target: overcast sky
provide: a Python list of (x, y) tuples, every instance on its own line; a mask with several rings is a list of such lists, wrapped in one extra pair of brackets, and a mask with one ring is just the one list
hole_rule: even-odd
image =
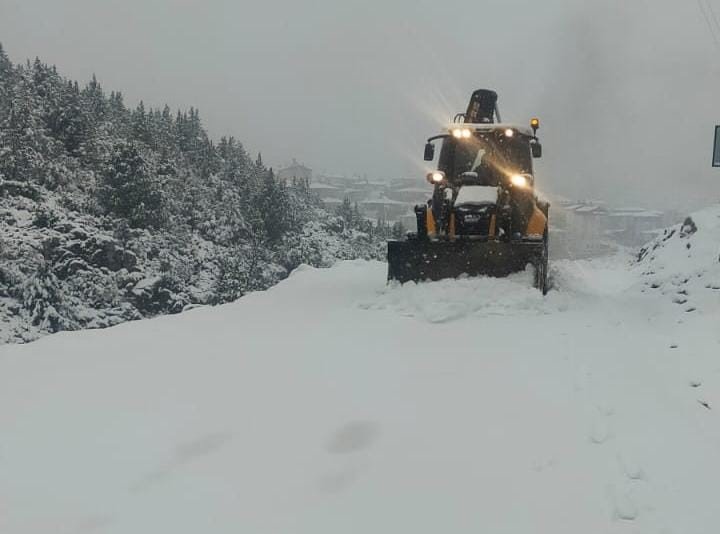
[(198, 107), (212, 136), (235, 135), (252, 153), (262, 150), (265, 161), (277, 168), (295, 157), (319, 172), (367, 174), (371, 178), (415, 177), (423, 181), (422, 147), (426, 137), (438, 131), (454, 113), (463, 110), (473, 89), (484, 86), (498, 91), (504, 120), (525, 123), (533, 114), (541, 117), (545, 156), (537, 168), (539, 187), (573, 198), (601, 198), (617, 203), (686, 209), (720, 200), (720, 169), (710, 169), (713, 125), (720, 120), (720, 24), (714, 37), (699, 5), (714, 25), (713, 14), (720, 15), (718, 0), (381, 0), (0, 0), (0, 40), (14, 62), (39, 56), (70, 78), (86, 80), (95, 72), (106, 90), (122, 89), (129, 104), (142, 99), (150, 106)]

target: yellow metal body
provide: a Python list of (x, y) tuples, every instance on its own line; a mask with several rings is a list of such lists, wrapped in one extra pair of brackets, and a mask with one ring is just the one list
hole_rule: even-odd
[(533, 209), (533, 212), (528, 223), (528, 226), (526, 231), (526, 235), (540, 236), (544, 234), (547, 227), (547, 218), (545, 214), (535, 205)]
[[(535, 204), (525, 234), (527, 236), (541, 236), (546, 232), (548, 219), (542, 210)], [(438, 231), (437, 224), (431, 208), (426, 206), (426, 222), (427, 232), (429, 236), (433, 237), (437, 236)], [(490, 221), (488, 236), (490, 238), (497, 238), (497, 227), (496, 215), (492, 214)], [(450, 219), (448, 237), (452, 239), (456, 238), (456, 223), (455, 214), (452, 213)]]
[(428, 207), (426, 207), (426, 222), (427, 232), (429, 236), (437, 236), (437, 231), (436, 224), (432, 210)]
[(494, 213), (491, 217), (489, 227), (489, 237), (495, 237), (496, 233), (496, 216)]

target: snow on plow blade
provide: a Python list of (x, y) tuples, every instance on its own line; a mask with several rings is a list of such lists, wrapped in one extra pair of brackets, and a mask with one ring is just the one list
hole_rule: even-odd
[(388, 279), (402, 282), (428, 280), (439, 280), (447, 278), (456, 278), (462, 275), (502, 277), (525, 269), (528, 264), (536, 265), (540, 260), (543, 249), (543, 243), (527, 242), (512, 243), (489, 241), (485, 242), (460, 240), (453, 242), (445, 241), (435, 242), (418, 240), (388, 241)]

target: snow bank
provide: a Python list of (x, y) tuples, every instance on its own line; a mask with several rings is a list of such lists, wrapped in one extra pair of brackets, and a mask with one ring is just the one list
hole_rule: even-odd
[(556, 311), (562, 307), (562, 299), (556, 292), (549, 299), (543, 298), (541, 293), (532, 287), (532, 274), (529, 270), (503, 279), (481, 278), (461, 278), (457, 280), (445, 280), (434, 282), (409, 283), (402, 285), (395, 283), (383, 288), (372, 299), (363, 301), (359, 304), (361, 308), (373, 310), (391, 310), (402, 316), (413, 317), (432, 323), (442, 323), (467, 318), (477, 318), (489, 316), (528, 316)]
[(638, 262), (642, 269), (644, 287), (647, 291), (660, 293), (689, 313), (702, 309), (709, 312), (720, 312), (720, 205), (692, 214), (682, 223), (666, 230), (662, 235), (644, 247), (640, 252)]

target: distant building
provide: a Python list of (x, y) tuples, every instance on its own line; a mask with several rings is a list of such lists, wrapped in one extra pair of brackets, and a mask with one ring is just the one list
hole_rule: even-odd
[(291, 166), (286, 167), (278, 170), (277, 173), (278, 178), (290, 181), (294, 178), (297, 179), (308, 180), (308, 181), (312, 179), (312, 169), (309, 168), (299, 163), (293, 158)]
[(663, 228), (677, 222), (672, 214), (638, 207), (611, 207), (602, 202), (594, 201), (575, 202), (565, 199), (554, 203), (550, 213), (551, 229), (551, 245), (556, 251), (555, 257), (587, 257), (606, 253), (617, 246), (638, 247), (646, 243), (662, 232)]
[(399, 221), (409, 227), (415, 228), (415, 217), (413, 209), (416, 204), (424, 204), (432, 194), (432, 188), (421, 179), (403, 179), (383, 181), (370, 180), (365, 176), (350, 176), (319, 174), (313, 180), (309, 189), (322, 200), (328, 208), (334, 208), (347, 199), (360, 210), (365, 217), (371, 220), (381, 219), (391, 223)]
[(323, 200), (328, 199), (335, 199), (341, 202), (346, 196), (345, 191), (343, 188), (326, 183), (320, 182), (312, 182), (309, 187), (310, 191), (314, 193)]
[(660, 234), (665, 226), (665, 214), (659, 211), (633, 207), (612, 209), (608, 215), (608, 230), (612, 233), (615, 240), (625, 245), (632, 246), (641, 246)]
[(414, 204), (424, 204), (432, 196), (433, 190), (429, 184), (424, 184), (428, 186), (426, 187), (415, 186), (399, 188), (391, 188), (386, 192), (387, 197), (393, 200)]
[(391, 221), (396, 221), (407, 214), (409, 207), (407, 203), (393, 200), (386, 197), (377, 198), (359, 201), (359, 205), (367, 216), (376, 219), (381, 219)]

